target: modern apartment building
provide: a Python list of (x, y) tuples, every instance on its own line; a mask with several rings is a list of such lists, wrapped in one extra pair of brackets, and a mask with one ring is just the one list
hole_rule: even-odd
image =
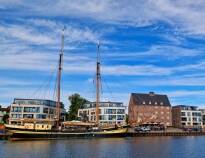
[[(22, 121), (20, 120), (27, 119), (55, 119), (56, 117), (56, 102), (51, 100), (35, 99), (14, 99), (14, 100), (10, 107), (10, 116), (9, 123), (12, 124), (22, 123)], [(60, 106), (61, 120), (65, 120), (65, 116), (64, 116), (66, 111), (65, 111), (63, 103), (61, 103)]]
[(167, 96), (166, 95), (156, 94), (153, 92), (151, 92), (147, 94), (139, 93), (131, 93), (129, 104), (128, 113), (129, 117), (129, 121), (130, 125), (134, 126), (139, 125), (147, 124), (154, 125), (162, 125), (166, 127), (168, 126), (172, 126), (171, 111), (171, 105)]
[(198, 107), (194, 106), (181, 105), (177, 105), (177, 106), (172, 107), (172, 118), (173, 126), (179, 128), (195, 128), (202, 127), (202, 113), (199, 109), (198, 111)]
[[(120, 102), (100, 102), (99, 105), (99, 122), (101, 125), (112, 124), (118, 124), (122, 125), (126, 123), (126, 120), (125, 122), (126, 116), (125, 111), (126, 107), (122, 105), (124, 104)], [(78, 117), (79, 117), (84, 120), (91, 122), (95, 122), (96, 120), (96, 102), (87, 102), (82, 108), (78, 110)]]
[(205, 130), (205, 109), (198, 109), (201, 111), (202, 119), (202, 125)]

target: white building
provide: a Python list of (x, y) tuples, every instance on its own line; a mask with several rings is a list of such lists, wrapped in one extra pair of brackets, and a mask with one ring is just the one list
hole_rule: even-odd
[[(100, 102), (99, 105), (99, 122), (101, 125), (112, 124), (118, 124), (122, 125), (126, 124), (126, 116), (125, 111), (126, 107), (122, 105), (124, 104), (120, 102)], [(95, 122), (96, 118), (96, 102), (87, 102), (82, 108), (78, 110), (78, 117), (82, 118), (80, 119), (85, 119), (90, 122)]]
[(205, 109), (200, 109), (200, 110), (202, 114), (202, 120), (203, 128), (205, 128)]
[(3, 121), (3, 118), (4, 114), (1, 110), (0, 113), (0, 123), (4, 122)]
[(202, 112), (195, 106), (179, 105), (177, 106), (172, 107), (172, 114), (173, 122), (173, 126), (178, 127), (202, 127)]
[[(14, 99), (14, 101), (11, 105), (10, 110), (10, 116), (9, 123), (12, 124), (22, 123), (22, 122), (18, 120), (25, 119), (55, 119), (56, 115), (56, 101), (37, 99)], [(65, 111), (63, 103), (61, 103), (61, 107), (60, 111), (61, 115), (61, 119), (65, 120), (63, 119), (65, 119), (64, 113), (65, 115)]]

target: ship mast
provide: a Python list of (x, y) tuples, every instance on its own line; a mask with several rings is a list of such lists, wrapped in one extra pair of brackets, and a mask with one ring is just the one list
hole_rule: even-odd
[(101, 79), (100, 70), (100, 54), (99, 50), (100, 46), (100, 42), (98, 42), (97, 47), (97, 55), (96, 70), (96, 124), (99, 124), (99, 110), (100, 94), (100, 83), (101, 85), (100, 81)]
[(65, 26), (62, 31), (61, 42), (61, 48), (59, 56), (58, 70), (57, 79), (57, 98), (56, 107), (57, 119), (57, 123), (56, 121), (57, 128), (59, 127), (60, 123), (60, 104), (61, 88), (61, 83), (62, 67), (63, 58), (64, 50), (64, 36)]

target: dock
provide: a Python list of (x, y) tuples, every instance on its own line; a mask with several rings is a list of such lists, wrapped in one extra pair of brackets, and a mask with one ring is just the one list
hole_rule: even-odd
[(138, 132), (140, 133), (134, 132), (128, 132), (127, 135), (127, 137), (146, 137), (161, 136), (205, 136), (205, 132), (144, 132), (142, 133)]

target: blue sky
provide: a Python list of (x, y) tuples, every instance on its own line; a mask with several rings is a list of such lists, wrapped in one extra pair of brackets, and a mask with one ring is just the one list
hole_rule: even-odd
[(205, 106), (205, 23), (205, 2), (201, 0), (190, 1), (184, 0), (121, 0), (117, 1), (111, 0), (91, 0), (87, 1), (81, 0), (77, 0), (73, 1), (69, 0), (34, 0), (0, 0), (0, 104), (9, 105), (15, 97), (28, 98), (44, 98), (53, 99), (54, 85), (58, 58), (58, 54), (60, 49), (60, 39), (61, 31), (64, 25), (66, 26), (65, 39), (65, 52), (63, 69), (62, 94), (62, 99), (67, 106), (69, 105), (67, 98), (71, 93), (78, 93), (92, 101), (95, 100), (95, 90), (93, 82), (95, 71), (96, 47), (97, 41), (101, 41), (102, 83), (102, 90), (101, 99), (107, 101), (123, 101), (127, 106), (129, 99), (129, 93), (135, 92), (147, 93), (151, 91), (169, 96), (172, 105), (185, 104), (200, 106)]

